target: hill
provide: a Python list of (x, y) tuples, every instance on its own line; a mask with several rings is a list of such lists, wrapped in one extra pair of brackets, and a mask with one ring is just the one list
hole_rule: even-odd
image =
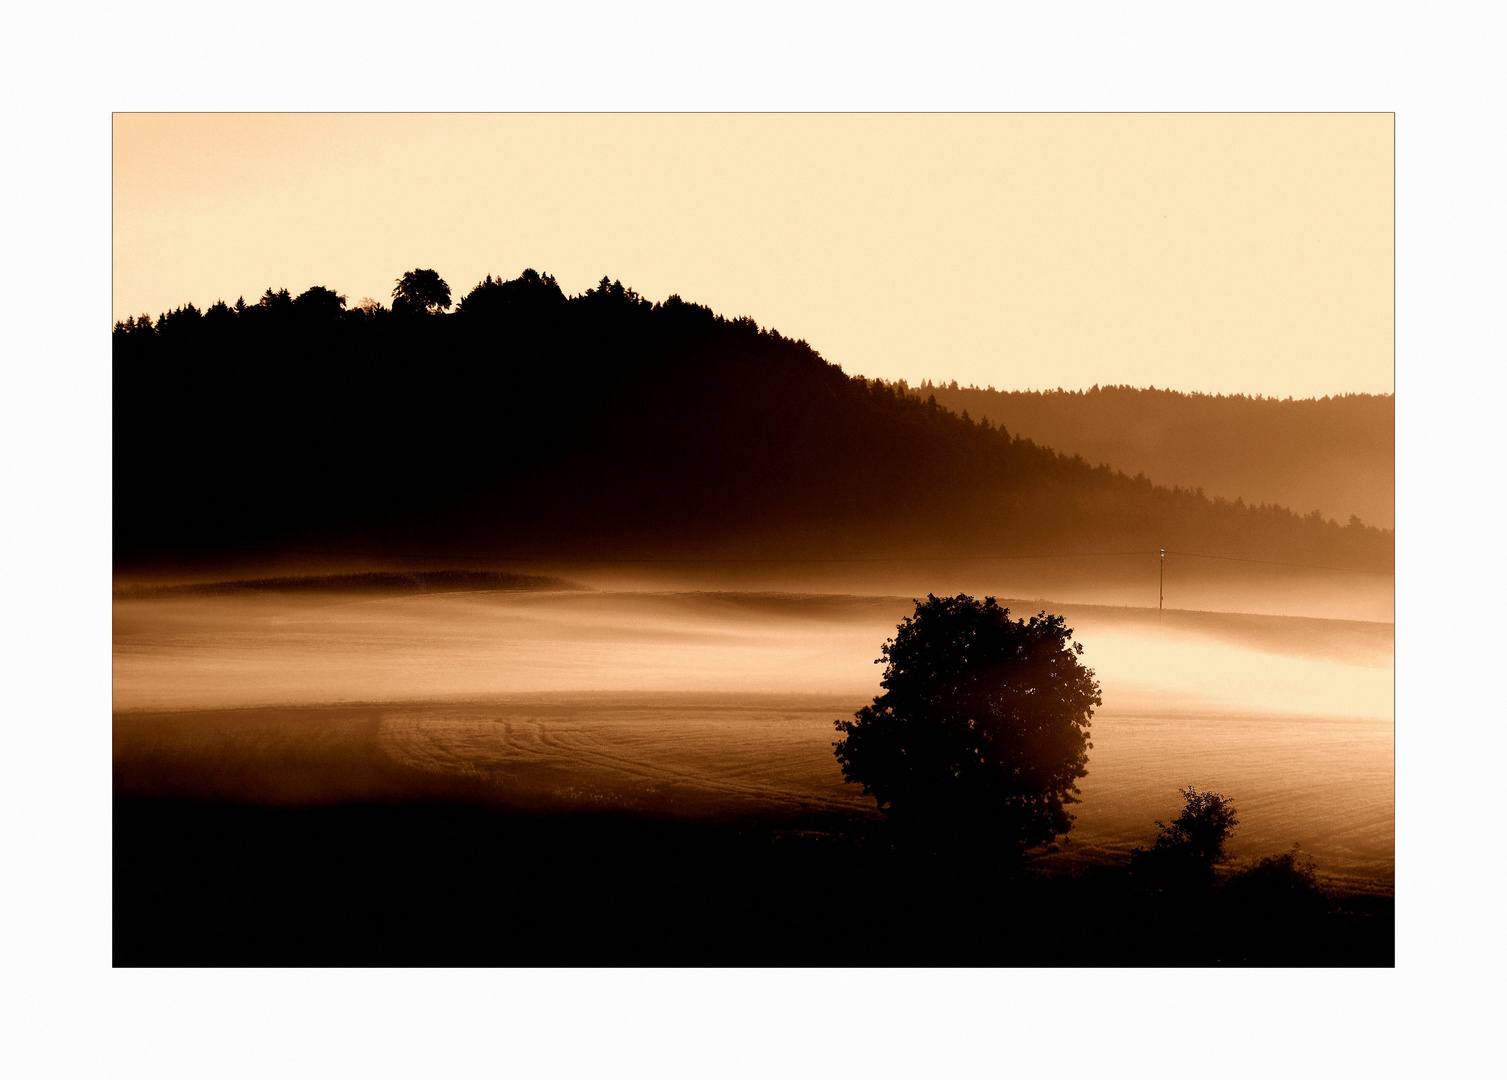
[(115, 544), (117, 560), (293, 545), (331, 550), (469, 552), (499, 558), (633, 557), (862, 558), (1178, 548), (1222, 556), (1390, 568), (1392, 533), (1268, 506), (1236, 504), (1096, 466), (872, 381), (847, 376), (806, 344), (674, 297), (655, 305), (614, 281), (568, 298), (550, 276), (527, 271), (517, 279), (480, 282), (449, 315), (366, 304), (348, 311), (343, 298), (318, 286), (296, 297), (269, 289), (256, 305), (192, 307), (117, 325), (113, 338), (115, 405)]
[(923, 399), (932, 396), (946, 408), (1006, 426), (1009, 431), (1095, 463), (1106, 462), (1127, 473), (1144, 473), (1155, 483), (1187, 487), (1251, 503), (1276, 503), (1304, 513), (1314, 509), (1343, 522), (1355, 514), (1366, 523), (1390, 529), (1394, 522), (1394, 395), (1357, 394), (1301, 400), (1175, 392), (1166, 389), (1107, 386), (1081, 391), (1005, 391), (925, 383), (909, 392)]

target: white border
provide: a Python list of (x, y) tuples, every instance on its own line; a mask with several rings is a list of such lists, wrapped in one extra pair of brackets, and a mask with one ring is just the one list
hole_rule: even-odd
[[(524, 1075), (929, 1075), (1103, 1068), (1133, 1074), (1179, 1066), (1230, 1075), (1485, 1074), (1504, 933), (1487, 919), (1503, 884), (1488, 791), (1503, 747), (1491, 677), (1503, 643), (1490, 606), (1500, 600), (1499, 503), (1502, 260), (1501, 15), (1486, 5), (1242, 4), (939, 6), (777, 3), (716, 12), (704, 4), (404, 7), (288, 4), (213, 9), (179, 2), (13, 13), (5, 45), (7, 294), (11, 299), (3, 415), (7, 591), (3, 849), (7, 865), (0, 977), (8, 1023), (0, 1065), (9, 1075), (433, 1075), (509, 1071)], [(110, 112), (174, 109), (823, 110), (1393, 110), (1398, 140), (1398, 970), (1394, 972), (239, 972), (110, 970), (109, 685), (110, 386), (108, 365)]]

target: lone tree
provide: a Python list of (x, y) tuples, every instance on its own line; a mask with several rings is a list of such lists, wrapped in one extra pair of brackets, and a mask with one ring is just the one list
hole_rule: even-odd
[(435, 313), (450, 307), (451, 297), (449, 286), (433, 269), (413, 269), (396, 281), (392, 295), (394, 299), (394, 310), (407, 309), (413, 312)]
[(1042, 614), (1016, 621), (991, 596), (980, 602), (966, 595), (942, 599), (930, 594), (882, 648), (883, 693), (849, 719), (836, 722), (843, 739), (833, 744), (846, 782), (858, 783), (877, 800), (903, 842), (929, 850), (983, 846), (1013, 861), (1035, 846), (1052, 843), (1072, 825), (1067, 805), (1077, 801), (1076, 780), (1085, 775), (1091, 712), (1103, 702), (1093, 671), (1080, 663), (1081, 650), (1061, 616)]

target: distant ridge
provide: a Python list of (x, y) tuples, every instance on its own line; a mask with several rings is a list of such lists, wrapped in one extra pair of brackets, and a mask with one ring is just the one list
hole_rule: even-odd
[(926, 382), (905, 391), (922, 401), (930, 397), (952, 411), (1006, 426), (1012, 433), (1096, 464), (1104, 462), (1129, 475), (1144, 473), (1155, 484), (1180, 486), (1251, 504), (1274, 503), (1304, 514), (1314, 509), (1344, 524), (1353, 513), (1367, 524), (1391, 529), (1394, 522), (1395, 395), (1349, 394), (1307, 399), (1186, 393), (1151, 387), (1096, 386), (1086, 390), (1005, 391)]
[(160, 586), (116, 586), (116, 596), (209, 595), (251, 592), (335, 592), (432, 593), (470, 591), (586, 591), (586, 586), (560, 578), (488, 571), (442, 570), (415, 572), (377, 572), (257, 578)]

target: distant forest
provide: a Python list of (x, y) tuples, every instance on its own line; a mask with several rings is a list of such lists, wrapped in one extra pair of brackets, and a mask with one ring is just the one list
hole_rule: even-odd
[(116, 559), (282, 547), (477, 554), (507, 558), (831, 558), (1088, 552), (1166, 547), (1228, 556), (1374, 568), (1392, 567), (1393, 533), (1270, 505), (1230, 502), (1063, 455), (987, 421), (969, 419), (875, 381), (847, 376), (805, 343), (673, 296), (656, 305), (607, 277), (581, 295), (566, 296), (552, 277), (529, 270), (511, 281), (488, 277), (449, 308), (449, 288), (428, 270), (407, 275), (428, 290), (400, 289), (391, 308), (369, 300), (352, 307), (335, 291), (316, 286), (297, 296), (270, 289), (258, 300), (128, 319), (113, 330)]
[(1095, 463), (1106, 462), (1127, 473), (1145, 473), (1154, 483), (1180, 486), (1247, 502), (1282, 504), (1303, 513), (1315, 509), (1344, 523), (1354, 514), (1368, 524), (1391, 529), (1394, 523), (1394, 395), (1357, 394), (1300, 400), (1232, 395), (1215, 395), (1126, 386), (1097, 386), (1085, 391), (1007, 391), (925, 383), (907, 390), (923, 399), (931, 396), (953, 411), (1005, 425), (1011, 432)]

